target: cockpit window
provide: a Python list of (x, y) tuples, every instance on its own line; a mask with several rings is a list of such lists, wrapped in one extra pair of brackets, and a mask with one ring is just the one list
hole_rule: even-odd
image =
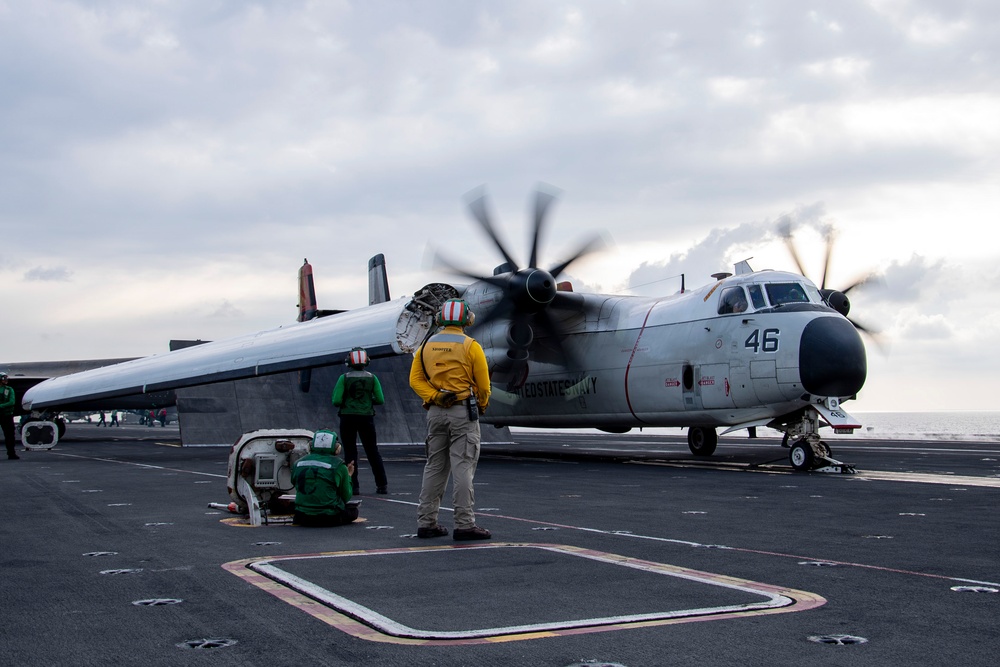
[(803, 286), (798, 283), (772, 283), (765, 286), (769, 300), (772, 306), (777, 306), (790, 303), (808, 303), (809, 299)]
[(748, 289), (754, 309), (761, 309), (766, 307), (766, 303), (761, 286), (759, 285), (749, 285), (747, 289)]
[(747, 310), (748, 302), (744, 291), (742, 287), (728, 287), (722, 291), (720, 298), (718, 312), (720, 314), (741, 313)]

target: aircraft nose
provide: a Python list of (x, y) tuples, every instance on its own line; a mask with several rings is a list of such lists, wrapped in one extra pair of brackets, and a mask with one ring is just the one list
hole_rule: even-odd
[(806, 392), (818, 396), (846, 397), (855, 395), (863, 387), (867, 373), (867, 364), (865, 348), (857, 329), (845, 318), (828, 316), (815, 319), (807, 324), (801, 336), (799, 366), (802, 385)]

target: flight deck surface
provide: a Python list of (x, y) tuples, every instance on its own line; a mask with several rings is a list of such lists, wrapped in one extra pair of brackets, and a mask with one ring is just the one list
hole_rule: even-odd
[[(851, 665), (938, 664), (993, 665), (1000, 645), (1000, 442), (829, 439), (835, 457), (858, 467), (857, 476), (793, 472), (776, 442), (723, 436), (714, 458), (695, 459), (681, 437), (515, 433), (513, 444), (486, 444), (476, 478), (477, 522), (493, 531), (493, 541), (469, 542), (414, 537), (423, 447), (387, 444), (380, 446), (389, 478), (389, 495), (375, 495), (371, 471), (361, 462), (361, 521), (340, 528), (299, 528), (281, 522), (255, 528), (208, 503), (226, 503), (227, 448), (182, 448), (176, 428), (71, 426), (60, 446), (0, 463), (7, 513), (2, 532), (3, 665), (547, 665)], [(441, 522), (452, 529), (448, 501)]]

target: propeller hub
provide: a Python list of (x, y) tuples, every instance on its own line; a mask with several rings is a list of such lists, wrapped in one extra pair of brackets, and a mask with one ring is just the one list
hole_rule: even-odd
[(821, 292), (822, 296), (831, 307), (842, 315), (847, 317), (850, 311), (851, 305), (849, 298), (842, 292), (830, 289), (823, 289)]
[(555, 297), (557, 291), (556, 282), (552, 274), (544, 270), (530, 267), (515, 274), (514, 286), (515, 299), (519, 307), (528, 312), (535, 312), (550, 304)]

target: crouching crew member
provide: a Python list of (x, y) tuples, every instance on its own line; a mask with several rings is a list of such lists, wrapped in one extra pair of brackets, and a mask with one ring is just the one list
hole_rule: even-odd
[(339, 458), (342, 448), (335, 432), (328, 430), (317, 430), (314, 435), (309, 454), (295, 462), (292, 471), (292, 480), (296, 489), (294, 524), (306, 526), (337, 526), (352, 522), (358, 518), (358, 508), (356, 503), (350, 503), (352, 496), (351, 475), (354, 471), (354, 464), (346, 464)]

